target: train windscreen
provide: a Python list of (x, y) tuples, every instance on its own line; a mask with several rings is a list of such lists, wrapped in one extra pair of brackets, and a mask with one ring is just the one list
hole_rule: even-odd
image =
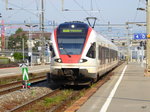
[(58, 29), (57, 33), (58, 45), (60, 52), (60, 54), (65, 55), (79, 55), (83, 52), (82, 51), (86, 37), (87, 33), (87, 27), (86, 29), (80, 28), (75, 29), (69, 28), (61, 28), (59, 29)]

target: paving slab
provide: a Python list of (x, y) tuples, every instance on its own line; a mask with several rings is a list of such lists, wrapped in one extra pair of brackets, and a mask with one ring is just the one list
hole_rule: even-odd
[[(150, 112), (150, 77), (145, 77), (144, 74), (144, 67), (140, 65), (142, 64), (136, 63), (129, 63), (127, 66), (125, 71), (123, 75), (122, 73), (123, 69), (124, 69), (125, 65), (113, 76), (112, 76), (110, 80), (106, 83), (89, 99), (77, 112)], [(119, 84), (118, 81), (120, 79), (120, 83)], [(116, 86), (117, 84), (118, 83), (118, 86)], [(120, 78), (122, 76), (121, 80)]]

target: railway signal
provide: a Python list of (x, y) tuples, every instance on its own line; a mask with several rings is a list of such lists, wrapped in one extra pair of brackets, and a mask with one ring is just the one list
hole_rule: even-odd
[(24, 67), (22, 68), (23, 80), (29, 80), (28, 73), (28, 68), (26, 67)]
[(28, 84), (27, 86), (28, 83), (27, 82), (29, 79), (28, 73), (28, 69), (27, 64), (24, 63), (19, 66), (22, 68), (23, 81), (22, 85), (23, 83), (23, 89), (24, 87), (27, 88)]

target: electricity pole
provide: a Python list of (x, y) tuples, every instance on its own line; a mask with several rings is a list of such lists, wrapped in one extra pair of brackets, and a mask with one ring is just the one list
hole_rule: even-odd
[(23, 62), (25, 58), (23, 57), (25, 57), (24, 54), (24, 43), (25, 45), (24, 41), (25, 43), (24, 38), (20, 37), (22, 38), (22, 50), (23, 60)]
[(127, 30), (127, 47), (128, 45), (127, 50), (127, 54), (126, 58), (127, 64), (129, 63), (130, 59), (130, 45), (129, 32), (129, 26), (128, 23), (126, 28)]
[(44, 46), (45, 44), (44, 29), (44, 2), (45, 1), (41, 0), (41, 23), (40, 21), (41, 25), (42, 34), (41, 37), (41, 49), (42, 47), (41, 51), (42, 53), (41, 58), (42, 64), (44, 64), (44, 60), (45, 50)]
[(146, 0), (147, 2), (147, 15), (146, 16), (147, 26), (146, 30), (147, 28), (147, 45), (146, 48), (147, 46), (146, 54), (147, 56), (146, 63), (147, 61), (146, 68), (147, 75), (150, 75), (150, 0)]

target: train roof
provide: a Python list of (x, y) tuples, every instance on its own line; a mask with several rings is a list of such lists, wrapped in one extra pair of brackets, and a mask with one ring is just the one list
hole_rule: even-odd
[(83, 28), (88, 29), (89, 27), (86, 23), (78, 21), (73, 21), (71, 22), (66, 22), (59, 25), (58, 28)]
[(104, 45), (108, 45), (111, 49), (118, 50), (118, 48), (114, 43), (109, 40), (108, 39), (106, 36), (102, 35), (99, 33), (98, 33), (95, 31), (96, 32), (98, 36), (96, 37), (98, 37), (100, 42), (102, 41), (102, 42), (106, 44)]

